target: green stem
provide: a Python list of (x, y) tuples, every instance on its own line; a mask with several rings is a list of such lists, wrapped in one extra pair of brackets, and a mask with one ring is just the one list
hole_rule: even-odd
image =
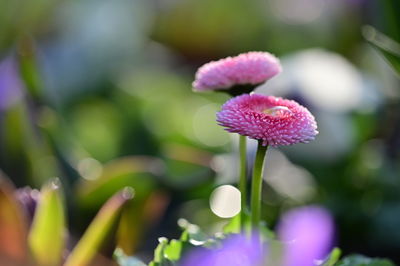
[(260, 223), (261, 203), (262, 181), (264, 160), (265, 156), (268, 146), (263, 146), (261, 141), (259, 141), (256, 156), (254, 163), (252, 180), (251, 195), (251, 222), (253, 231), (257, 229)]
[(247, 169), (247, 162), (246, 158), (247, 158), (246, 136), (239, 135), (239, 142), (240, 164), (240, 174), (239, 185), (239, 189), (241, 193), (241, 220), (241, 227), (244, 228), (244, 223), (246, 215), (245, 214), (247, 207), (246, 208), (247, 196), (247, 175), (246, 177)]

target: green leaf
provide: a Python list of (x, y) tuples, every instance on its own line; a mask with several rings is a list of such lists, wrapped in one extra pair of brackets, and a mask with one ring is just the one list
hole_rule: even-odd
[(240, 222), (241, 217), (240, 214), (239, 214), (235, 216), (224, 226), (223, 231), (224, 234), (230, 234), (234, 233), (235, 234), (240, 233), (241, 220)]
[(163, 260), (165, 247), (166, 247), (168, 243), (168, 239), (163, 237), (161, 237), (157, 240), (159, 241), (159, 245), (156, 247), (154, 255), (154, 262), (161, 262)]
[(170, 241), (170, 242), (166, 247), (164, 251), (165, 257), (173, 261), (176, 261), (180, 259), (182, 250), (182, 242), (174, 239)]
[(170, 266), (175, 265), (173, 262), (168, 259), (165, 255), (165, 251), (168, 245), (168, 239), (163, 237), (161, 237), (157, 240), (159, 240), (159, 244), (156, 248), (154, 254), (154, 260), (148, 265), (151, 266)]
[(337, 265), (338, 266), (396, 266), (390, 260), (386, 259), (374, 258), (370, 258), (360, 255), (352, 255), (347, 257), (346, 257), (340, 261)]
[(400, 44), (390, 38), (377, 30), (371, 26), (364, 26), (363, 31), (363, 35), (366, 40), (382, 55), (391, 66), (396, 73), (400, 76)]
[(83, 236), (71, 253), (64, 265), (66, 266), (89, 265), (93, 261), (109, 235), (117, 221), (120, 214), (121, 210), (125, 203), (133, 197), (133, 189), (128, 187), (119, 192), (106, 202), (87, 229)]
[(341, 250), (338, 248), (334, 248), (328, 256), (324, 263), (323, 262), (322, 266), (333, 266), (337, 263), (340, 258), (341, 254)]
[(26, 217), (20, 205), (14, 196), (15, 191), (13, 185), (4, 177), (0, 170), (0, 245), (0, 256), (3, 263), (9, 263), (9, 265), (24, 265), (27, 259), (28, 249), (27, 245), (28, 225)]
[(174, 239), (170, 241), (163, 237), (159, 239), (159, 244), (155, 250), (154, 256), (154, 260), (148, 265), (152, 266), (156, 266), (160, 265), (164, 266), (169, 265), (174, 265), (180, 260), (182, 256), (188, 249), (200, 246), (205, 247), (211, 247), (216, 245), (216, 240), (207, 237), (207, 235), (200, 230), (199, 226), (190, 223), (184, 219), (179, 219), (178, 224), (183, 230), (183, 232), (179, 240)]
[(40, 200), (36, 210), (32, 226), (29, 235), (29, 245), (36, 262), (40, 265), (59, 265), (61, 261), (65, 245), (65, 218), (64, 207), (61, 193), (59, 180), (55, 179), (42, 188)]

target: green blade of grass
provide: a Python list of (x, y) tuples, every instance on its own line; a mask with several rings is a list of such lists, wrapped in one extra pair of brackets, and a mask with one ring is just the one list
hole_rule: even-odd
[(67, 266), (82, 266), (89, 265), (96, 256), (106, 240), (109, 234), (112, 230), (117, 221), (122, 209), (126, 202), (133, 197), (133, 192), (132, 188), (126, 188), (119, 192), (106, 202), (87, 229), (83, 236), (71, 253), (64, 265)]
[(335, 264), (339, 261), (341, 254), (341, 250), (337, 247), (333, 249), (328, 256), (325, 261), (322, 265), (323, 266), (332, 266), (337, 265)]
[(395, 72), (400, 78), (400, 44), (390, 38), (377, 30), (371, 26), (363, 26), (363, 35), (366, 40), (381, 54), (390, 65)]
[(60, 265), (65, 245), (65, 217), (63, 201), (58, 180), (53, 180), (42, 188), (40, 200), (36, 210), (32, 226), (29, 235), (29, 245), (33, 255), (37, 263), (45, 266)]

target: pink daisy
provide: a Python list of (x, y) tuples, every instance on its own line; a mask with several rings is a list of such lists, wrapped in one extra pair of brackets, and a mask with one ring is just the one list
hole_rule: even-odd
[(197, 91), (218, 90), (227, 90), (238, 85), (250, 85), (246, 92), (250, 92), (255, 86), (265, 82), (274, 76), (281, 72), (281, 66), (279, 60), (271, 54), (266, 52), (247, 52), (234, 57), (229, 57), (216, 61), (209, 62), (198, 69), (195, 80), (193, 83), (193, 90)]
[(316, 121), (312, 114), (304, 107), (294, 101), (271, 96), (256, 94), (249, 95), (245, 94), (231, 99), (224, 104), (221, 111), (217, 113), (217, 121), (221, 126), (225, 127), (227, 131), (237, 133), (254, 139), (261, 140), (263, 145), (279, 146), (280, 145), (292, 145), (300, 142), (306, 143), (312, 140), (318, 134)]

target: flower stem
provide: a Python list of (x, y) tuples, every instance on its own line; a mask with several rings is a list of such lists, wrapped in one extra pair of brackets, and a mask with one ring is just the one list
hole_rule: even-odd
[(247, 208), (246, 204), (247, 200), (247, 175), (246, 177), (247, 169), (247, 153), (246, 136), (239, 135), (239, 142), (240, 164), (240, 174), (239, 185), (239, 189), (241, 193), (241, 213), (240, 220), (241, 228), (244, 228), (244, 223), (246, 215), (245, 214)]
[(252, 232), (258, 228), (260, 222), (261, 202), (262, 183), (263, 169), (264, 160), (265, 156), (268, 146), (263, 146), (261, 141), (259, 141), (256, 156), (254, 163), (252, 180), (251, 195), (251, 218)]

